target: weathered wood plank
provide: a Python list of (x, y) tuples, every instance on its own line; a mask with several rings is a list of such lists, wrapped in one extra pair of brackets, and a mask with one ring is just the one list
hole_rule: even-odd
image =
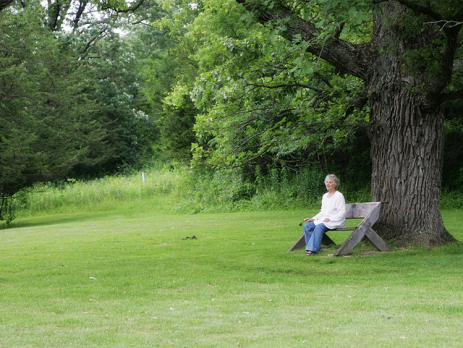
[(299, 238), (287, 252), (290, 252), (296, 250), (301, 249), (306, 247), (305, 238), (305, 234), (303, 233)]
[(367, 203), (356, 203), (346, 204), (346, 219), (363, 218), (364, 218), (378, 205), (382, 203), (378, 202), (369, 202)]
[(365, 234), (366, 236), (370, 241), (379, 251), (383, 252), (387, 252), (392, 251), (388, 246), (380, 237), (375, 231), (370, 228), (368, 228)]
[(354, 231), (346, 240), (341, 246), (341, 247), (336, 250), (334, 256), (345, 255), (349, 254), (353, 249), (361, 240), (365, 235), (368, 229), (370, 229), (378, 219), (380, 217), (381, 209), (381, 203), (377, 202), (369, 205), (374, 209), (369, 212), (365, 218)]
[(353, 249), (361, 240), (364, 237), (366, 229), (365, 226), (359, 226), (345, 241), (336, 251), (333, 256), (345, 255), (349, 254)]

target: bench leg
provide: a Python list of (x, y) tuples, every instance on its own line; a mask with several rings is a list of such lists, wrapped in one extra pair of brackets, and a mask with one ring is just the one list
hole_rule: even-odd
[(368, 228), (365, 234), (365, 235), (370, 241), (379, 251), (384, 252), (388, 252), (392, 250), (387, 246), (387, 245), (375, 231), (370, 228)]
[(378, 234), (372, 230), (370, 226), (363, 226), (363, 228), (357, 228), (348, 238), (335, 253), (334, 256), (345, 255), (349, 254), (353, 249), (361, 240), (365, 236), (372, 244), (377, 249), (382, 252), (387, 252), (391, 251), (391, 250)]
[(301, 249), (306, 247), (305, 238), (305, 234), (303, 233), (299, 239), (293, 245), (287, 252), (290, 252), (296, 250)]
[(352, 233), (345, 241), (336, 251), (333, 256), (345, 255), (349, 254), (353, 249), (361, 240), (364, 237), (365, 233), (365, 229), (361, 228), (356, 228)]

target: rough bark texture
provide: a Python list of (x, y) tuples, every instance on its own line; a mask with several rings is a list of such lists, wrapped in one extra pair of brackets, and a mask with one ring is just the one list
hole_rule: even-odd
[[(367, 94), (371, 111), (369, 130), (373, 168), (372, 175), (372, 201), (384, 201), (382, 218), (375, 224), (375, 229), (384, 240), (395, 240), (397, 245), (418, 244), (428, 246), (441, 245), (455, 240), (445, 229), (440, 212), (441, 177), (444, 141), (444, 114), (440, 104), (446, 97), (441, 92), (450, 82), (460, 26), (436, 31), (432, 25), (422, 22), (441, 21), (441, 17), (429, 7), (419, 6), (417, 2), (407, 0), (389, 1), (376, 0), (382, 8), (374, 18), (374, 30), (370, 43), (361, 45), (349, 44), (335, 37), (324, 48), (315, 43), (307, 49), (335, 66), (364, 80), (368, 89)], [(236, 0), (258, 13), (258, 19), (261, 23), (289, 16), (290, 10), (280, 4), (271, 8), (259, 5), (259, 1)], [(319, 29), (297, 17), (287, 22), (288, 41), (298, 34), (306, 41), (311, 41)], [(407, 52), (417, 52), (431, 47), (434, 57), (406, 62), (404, 57)], [(427, 69), (432, 65), (434, 70)]]
[(372, 175), (372, 200), (384, 202), (383, 216), (375, 226), (376, 232), (386, 240), (396, 239), (399, 246), (413, 243), (431, 246), (442, 244), (452, 239), (445, 230), (440, 212), (441, 175), (444, 141), (443, 110), (439, 108), (431, 112), (425, 112), (404, 85), (396, 87), (393, 92), (386, 85), (379, 96), (371, 104), (371, 119), (370, 124), (371, 154), (373, 166)]
[(371, 109), (369, 131), (371, 143), (372, 173), (372, 200), (384, 202), (383, 216), (374, 227), (385, 240), (396, 240), (397, 245), (419, 244), (429, 246), (441, 245), (454, 239), (444, 228), (440, 212), (441, 179), (443, 160), (444, 136), (444, 116), (443, 109), (437, 102), (440, 92), (450, 81), (443, 73), (437, 78), (430, 80), (431, 72), (417, 74), (417, 62), (404, 63), (402, 58), (407, 51), (432, 47), (437, 35), (444, 35), (431, 29), (417, 34), (413, 39), (403, 34), (404, 28), (397, 24), (387, 24), (391, 18), (403, 15), (412, 16), (408, 9), (396, 3), (388, 3), (383, 6), (383, 11), (375, 18), (374, 41), (378, 51), (387, 49), (389, 53), (377, 54), (368, 82)]

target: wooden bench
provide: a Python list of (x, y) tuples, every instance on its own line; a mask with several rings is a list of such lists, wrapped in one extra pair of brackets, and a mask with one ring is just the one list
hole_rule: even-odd
[[(334, 255), (336, 256), (349, 254), (358, 243), (365, 237), (380, 251), (385, 252), (392, 251), (372, 228), (371, 228), (381, 215), (381, 202), (372, 202), (368, 203), (358, 203), (346, 204), (346, 219), (355, 219), (364, 218), (357, 227), (340, 228), (328, 231), (327, 233), (334, 231), (342, 231), (353, 230), (352, 234), (345, 241), (336, 251)], [(304, 232), (301, 237), (297, 241), (288, 251), (289, 252), (306, 247)], [(322, 245), (330, 245), (335, 244), (327, 234), (325, 233), (322, 240)]]

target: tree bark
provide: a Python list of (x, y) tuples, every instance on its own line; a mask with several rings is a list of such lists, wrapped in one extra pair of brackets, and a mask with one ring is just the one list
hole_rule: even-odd
[[(384, 201), (382, 218), (375, 224), (375, 229), (384, 240), (395, 240), (397, 245), (404, 246), (415, 244), (434, 246), (456, 241), (445, 229), (440, 212), (441, 178), (443, 159), (444, 135), (444, 113), (440, 104), (443, 99), (442, 90), (450, 83), (454, 58), (458, 43), (459, 27), (436, 30), (432, 25), (424, 24), (422, 14), (426, 14), (424, 21), (441, 20), (429, 7), (414, 8), (415, 13), (401, 3), (414, 3), (408, 0), (388, 1), (377, 0), (382, 8), (374, 17), (372, 38), (369, 43), (361, 45), (348, 44), (334, 36), (327, 45), (320, 47), (315, 43), (309, 46), (308, 50), (335, 66), (365, 81), (370, 109), (369, 135), (371, 143), (372, 175), (372, 201)], [(259, 1), (247, 2), (243, 0), (236, 0), (251, 9), (259, 11), (257, 18), (261, 23), (287, 16), (290, 11), (281, 5), (270, 8), (258, 5)], [(291, 18), (288, 22), (287, 39), (292, 41), (296, 34), (301, 34), (302, 39), (310, 42), (319, 29), (312, 24), (302, 24), (303, 20)], [(423, 51), (431, 47), (432, 58), (408, 61), (404, 59), (407, 53)], [(426, 13), (417, 13), (422, 8)]]
[[(447, 66), (442, 65), (438, 75), (431, 79), (433, 72), (418, 73), (421, 61), (404, 62), (403, 56), (409, 51), (430, 48), (437, 51), (435, 40), (441, 34), (430, 28), (426, 28), (412, 38), (403, 34), (404, 28), (396, 23), (389, 24), (391, 19), (402, 15), (413, 16), (407, 9), (395, 2), (383, 5), (382, 12), (375, 18), (374, 27), (376, 51), (390, 52), (378, 54), (372, 67), (370, 77), (367, 82), (370, 93), (370, 115), (369, 132), (371, 144), (372, 172), (372, 201), (384, 201), (383, 215), (374, 227), (385, 240), (395, 240), (397, 245), (404, 246), (415, 244), (430, 246), (441, 245), (455, 240), (445, 229), (440, 212), (441, 183), (445, 129), (443, 108), (439, 103), (440, 92), (450, 81), (447, 73), (441, 73)], [(447, 58), (445, 49), (440, 48), (443, 62)]]
[(441, 177), (443, 160), (444, 136), (444, 116), (441, 106), (432, 111), (423, 111), (419, 101), (405, 85), (395, 87), (396, 91), (390, 91), (385, 85), (377, 97), (370, 104), (371, 112), (369, 130), (371, 144), (372, 172), (372, 201), (384, 202), (383, 215), (374, 228), (384, 240), (396, 240), (397, 245), (419, 244), (429, 246), (441, 245), (454, 240), (445, 229), (440, 212)]

